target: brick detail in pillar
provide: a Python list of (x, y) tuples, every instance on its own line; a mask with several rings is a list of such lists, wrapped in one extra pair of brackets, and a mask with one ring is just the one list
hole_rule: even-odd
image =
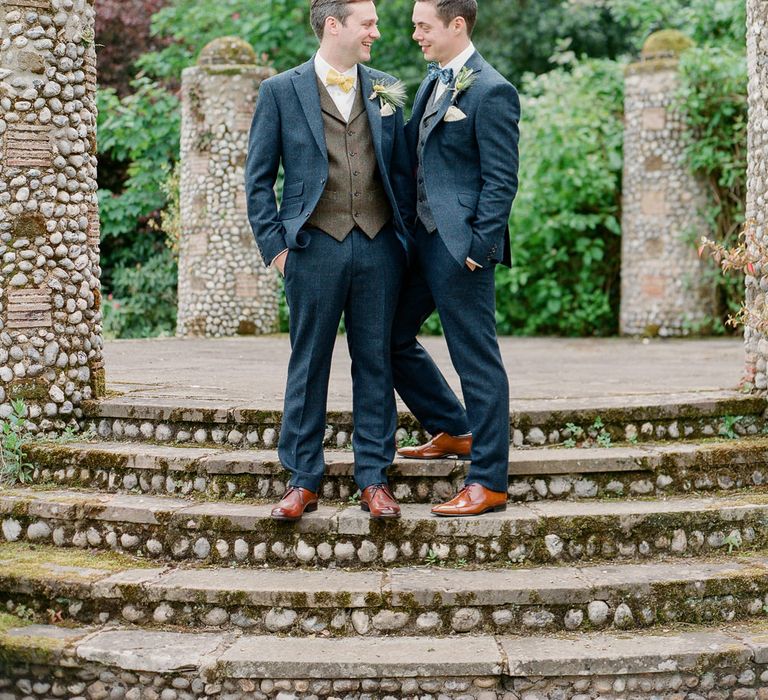
[(708, 230), (700, 212), (706, 201), (706, 188), (689, 173), (684, 156), (685, 125), (681, 116), (672, 107), (678, 84), (678, 55), (690, 42), (677, 32), (660, 32), (651, 36), (646, 44), (641, 61), (627, 67), (625, 88), (625, 120), (622, 233), (622, 291), (620, 321), (621, 332), (625, 334), (676, 336), (705, 331), (715, 315), (715, 300), (712, 276), (705, 274), (704, 264), (697, 258), (696, 241)]
[(265, 268), (255, 244), (247, 217), (244, 186), (244, 168), (250, 126), (260, 83), (274, 72), (256, 65), (256, 55), (248, 44), (237, 38), (223, 38), (210, 43), (202, 52), (197, 65), (184, 71), (182, 79), (181, 200), (182, 233), (180, 242), (177, 335), (182, 336), (202, 336), (215, 337), (276, 332), (278, 326), (279, 281), (276, 272)]

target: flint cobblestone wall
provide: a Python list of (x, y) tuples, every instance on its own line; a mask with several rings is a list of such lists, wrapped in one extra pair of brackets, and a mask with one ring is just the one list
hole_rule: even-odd
[(235, 38), (222, 38), (214, 41), (203, 50), (197, 65), (184, 70), (182, 80), (181, 198), (182, 235), (180, 243), (177, 334), (181, 336), (209, 336), (214, 337), (271, 333), (278, 330), (278, 304), (279, 284), (276, 272), (265, 268), (255, 244), (247, 217), (244, 184), (244, 169), (250, 125), (260, 83), (274, 73), (272, 69), (256, 66), (256, 54), (247, 43)]
[[(764, 59), (768, 49), (768, 4), (759, 0), (747, 0), (747, 54), (749, 78), (748, 87), (749, 113), (746, 217), (748, 232), (754, 236), (753, 250), (768, 245), (768, 236), (766, 232), (766, 207), (768, 203), (768, 103), (768, 66)], [(768, 341), (756, 327), (757, 323), (746, 323), (745, 328), (746, 366), (746, 378), (754, 383), (755, 388), (763, 390), (768, 388), (768, 374), (766, 370), (768, 359)], [(765, 313), (765, 296), (768, 289), (768, 277), (765, 273), (762, 265), (758, 264), (754, 275), (746, 275), (746, 306), (758, 318)]]
[(94, 43), (94, 8), (91, 0), (2, 0), (0, 8), (0, 248), (0, 419), (12, 413), (12, 399), (24, 399), (30, 421), (43, 430), (62, 428), (68, 421), (81, 416), (80, 402), (104, 394), (100, 300), (99, 233), (96, 174), (96, 57)]
[(675, 51), (659, 52), (653, 35), (643, 51), (643, 61), (628, 66), (625, 85), (625, 115), (622, 235), (622, 287), (620, 321), (622, 334), (677, 336), (706, 329), (715, 314), (713, 276), (705, 274), (704, 264), (697, 258), (695, 241), (708, 230), (700, 212), (707, 203), (705, 186), (690, 174), (685, 159), (685, 125), (681, 114), (674, 109), (673, 101), (679, 82)]

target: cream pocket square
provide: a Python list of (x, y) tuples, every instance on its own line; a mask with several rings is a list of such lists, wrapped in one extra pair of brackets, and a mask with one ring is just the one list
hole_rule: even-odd
[(381, 108), (380, 112), (382, 117), (386, 117), (391, 116), (395, 114), (395, 110), (391, 104), (385, 103)]
[(454, 122), (463, 120), (467, 118), (466, 114), (462, 110), (455, 106), (450, 106), (447, 111), (443, 120), (446, 122)]

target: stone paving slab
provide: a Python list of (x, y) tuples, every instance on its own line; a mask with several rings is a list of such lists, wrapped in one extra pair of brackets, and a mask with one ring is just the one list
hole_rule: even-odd
[[(615, 677), (642, 676), (650, 678), (678, 673), (702, 674), (707, 669), (727, 668), (736, 671), (751, 663), (766, 664), (765, 624), (748, 628), (725, 625), (722, 631), (666, 630), (661, 634), (622, 633), (530, 638), (484, 636), (455, 638), (337, 639), (294, 639), (287, 637), (245, 635), (238, 637), (224, 633), (184, 633), (130, 629), (61, 628), (42, 625), (6, 631), (4, 639), (28, 642), (25, 653), (48, 650), (51, 639), (62, 648), (74, 649), (74, 663), (97, 663), (118, 671), (169, 674), (200, 672), (219, 679), (336, 679), (509, 677), (514, 678)], [(46, 656), (46, 663), (56, 666), (57, 661)]]
[[(512, 410), (528, 411), (532, 407), (543, 408), (542, 401), (555, 401), (550, 410), (561, 410), (566, 406), (608, 410), (617, 398), (619, 406), (630, 406), (652, 395), (695, 395), (704, 392), (728, 392), (739, 383), (744, 360), (743, 341), (739, 338), (665, 340), (530, 338), (500, 338), (500, 349), (510, 376)], [(223, 407), (248, 404), (266, 410), (281, 410), (290, 345), (287, 335), (254, 338), (114, 340), (104, 343), (108, 389), (132, 393), (132, 399), (172, 399), (193, 399), (203, 408), (208, 401)], [(329, 410), (351, 410), (350, 362), (343, 338), (339, 338), (334, 353), (329, 390)], [(426, 337), (421, 340), (443, 370), (451, 386), (460, 393), (459, 381), (451, 365), (443, 337)]]
[[(0, 560), (4, 568), (1, 578), (14, 582), (12, 592), (32, 590), (27, 584), (44, 583), (53, 587), (89, 582), (88, 598), (123, 598), (122, 587), (129, 586), (134, 600), (140, 588), (142, 600), (148, 602), (162, 601), (219, 604), (227, 604), (234, 599), (240, 605), (312, 608), (361, 608), (381, 606), (385, 599), (393, 607), (434, 606), (437, 599), (442, 607), (525, 605), (575, 605), (616, 598), (618, 592), (637, 598), (648, 595), (658, 586), (684, 586), (691, 595), (702, 594), (708, 584), (748, 582), (761, 578), (768, 581), (768, 558), (758, 556), (730, 561), (691, 560), (676, 562), (561, 567), (547, 566), (507, 570), (470, 570), (417, 567), (394, 568), (385, 572), (365, 571), (208, 568), (204, 567), (176, 568), (165, 567), (129, 569), (115, 573), (100, 568), (51, 567), (40, 561), (38, 571), (15, 570), (13, 560)], [(93, 553), (94, 567), (104, 555)]]
[[(564, 425), (569, 422), (588, 424), (598, 418), (613, 417), (619, 422), (640, 422), (650, 420), (683, 420), (731, 415), (761, 414), (765, 407), (764, 399), (733, 390), (666, 393), (559, 399), (512, 400), (510, 404), (510, 423), (514, 426)], [(276, 427), (280, 423), (282, 415), (282, 393), (273, 399), (265, 398), (264, 403), (233, 406), (229, 400), (223, 399), (219, 402), (181, 396), (147, 398), (139, 394), (131, 393), (124, 396), (83, 402), (84, 415), (89, 418), (127, 419), (166, 422), (208, 423), (222, 425), (229, 423), (244, 425), (253, 424)], [(328, 421), (349, 423), (351, 419), (351, 397), (350, 406), (343, 409), (328, 408)], [(405, 405), (399, 404), (399, 422), (406, 425), (411, 417)]]
[(243, 637), (232, 645), (219, 659), (218, 668), (226, 677), (243, 678), (305, 678), (358, 679), (376, 677), (469, 676), (493, 676), (501, 674), (503, 661), (499, 648), (492, 636), (463, 637), (458, 644), (456, 639), (444, 638), (403, 637), (395, 639), (303, 639), (259, 637)]
[(250, 504), (212, 501), (200, 503), (174, 497), (152, 497), (130, 494), (95, 494), (87, 492), (20, 488), (0, 491), (0, 514), (27, 513), (34, 516), (66, 520), (76, 517), (107, 521), (157, 525), (169, 523), (193, 531), (211, 527), (226, 530), (255, 530), (263, 521), (286, 532), (332, 532), (344, 535), (366, 535), (384, 532), (389, 525), (396, 526), (400, 533), (409, 534), (419, 529), (422, 523), (429, 522), (433, 536), (490, 537), (503, 529), (511, 534), (524, 534), (542, 520), (577, 518), (624, 518), (628, 527), (633, 524), (633, 519), (665, 514), (718, 513), (722, 520), (736, 522), (751, 514), (768, 512), (768, 502), (758, 495), (753, 500), (750, 494), (735, 494), (723, 497), (697, 497), (650, 500), (572, 501), (536, 501), (524, 504), (508, 505), (505, 511), (464, 518), (443, 518), (432, 515), (429, 504), (402, 504), (402, 518), (391, 523), (375, 521), (358, 505), (334, 506), (320, 505), (317, 511), (306, 515), (297, 523), (275, 523), (268, 517), (274, 504)]
[(205, 602), (219, 604), (236, 594), (238, 603), (244, 605), (288, 607), (297, 606), (301, 602), (301, 607), (320, 608), (332, 607), (363, 608), (370, 604), (371, 599), (380, 600), (385, 578), (381, 572), (327, 571), (308, 570), (303, 571), (216, 569), (179, 569), (165, 573), (143, 587), (144, 593), (143, 598), (150, 601)]
[[(631, 447), (585, 448), (535, 448), (510, 450), (509, 474), (513, 476), (588, 474), (658, 470), (662, 466), (684, 468), (730, 464), (737, 465), (762, 464), (768, 461), (768, 438), (758, 437), (731, 441), (672, 444), (643, 444)], [(31, 460), (40, 460), (50, 469), (78, 466), (85, 468), (156, 470), (205, 472), (211, 475), (284, 475), (276, 450), (231, 450), (206, 447), (182, 447), (123, 442), (57, 444), (51, 453), (49, 444), (38, 443), (31, 446)], [(391, 476), (445, 479), (465, 472), (469, 462), (463, 460), (412, 460), (397, 457), (390, 470)], [(327, 450), (325, 454), (327, 476), (351, 476), (354, 471), (354, 454), (349, 450)]]
[(502, 638), (501, 643), (507, 659), (509, 676), (542, 675), (546, 676), (569, 675), (582, 676), (693, 671), (701, 667), (708, 657), (721, 665), (736, 666), (751, 659), (753, 654), (744, 642), (724, 632), (696, 632), (687, 634), (641, 635), (636, 633), (596, 635), (562, 638)]
[(229, 635), (198, 632), (192, 633), (184, 633), (138, 630), (109, 630), (98, 632), (78, 644), (76, 648), (77, 656), (82, 660), (117, 666), (123, 670), (159, 673), (180, 672), (197, 669), (231, 639)]
[(266, 523), (286, 531), (306, 533), (324, 533), (336, 531), (337, 506), (319, 505), (316, 511), (304, 515), (297, 523), (276, 523), (269, 517), (275, 504), (253, 505), (233, 503), (208, 502), (186, 507), (175, 514), (172, 524), (191, 530), (205, 529), (213, 526), (227, 530), (251, 531)]

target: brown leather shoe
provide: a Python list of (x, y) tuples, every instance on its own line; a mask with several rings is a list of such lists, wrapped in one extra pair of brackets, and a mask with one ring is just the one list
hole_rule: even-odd
[(305, 512), (309, 513), (317, 510), (318, 504), (318, 495), (304, 488), (291, 486), (287, 490), (279, 503), (271, 512), (271, 516), (274, 520), (291, 522), (299, 520)]
[(367, 487), (362, 491), (361, 500), (361, 509), (370, 513), (371, 518), (376, 519), (395, 519), (400, 518), (401, 514), (399, 506), (387, 485), (383, 484), (377, 484)]
[(472, 435), (457, 437), (441, 432), (432, 437), (428, 442), (422, 445), (413, 447), (404, 447), (397, 450), (398, 454), (403, 457), (413, 459), (438, 459), (447, 457), (466, 458), (470, 456), (472, 441)]
[(463, 517), (479, 515), (489, 512), (498, 512), (506, 510), (507, 492), (498, 492), (492, 491), (476, 483), (466, 485), (451, 501), (432, 507), (432, 513), (439, 516), (450, 517)]

